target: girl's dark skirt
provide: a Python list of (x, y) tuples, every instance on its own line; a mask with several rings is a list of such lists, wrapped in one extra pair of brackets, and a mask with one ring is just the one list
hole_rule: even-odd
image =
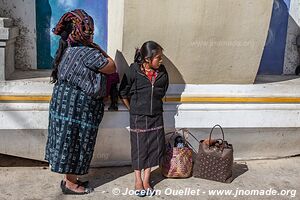
[(45, 159), (50, 163), (51, 171), (59, 173), (80, 175), (87, 174), (93, 154), (95, 144), (99, 125), (102, 119), (104, 111), (104, 107), (102, 99), (96, 99), (89, 96), (80, 90), (66, 84), (60, 83), (61, 84), (56, 83), (54, 87), (49, 109), (49, 116), (48, 137), (46, 146)]
[(150, 116), (142, 115), (136, 115), (130, 114), (130, 133), (131, 149), (131, 153), (132, 165), (134, 170), (139, 170), (148, 168), (156, 166), (161, 164), (163, 158), (163, 154), (165, 149), (165, 136), (163, 122), (163, 116), (161, 115)]

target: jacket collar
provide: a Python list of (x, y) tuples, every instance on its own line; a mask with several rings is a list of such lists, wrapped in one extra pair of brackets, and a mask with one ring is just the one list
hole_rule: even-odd
[[(163, 65), (161, 65), (158, 70), (158, 75), (157, 73), (156, 81), (158, 79), (164, 74), (165, 70), (165, 66)], [(139, 73), (144, 74), (144, 73), (141, 69), (139, 65), (140, 64), (135, 63), (135, 70)], [(145, 76), (146, 78), (146, 75)]]

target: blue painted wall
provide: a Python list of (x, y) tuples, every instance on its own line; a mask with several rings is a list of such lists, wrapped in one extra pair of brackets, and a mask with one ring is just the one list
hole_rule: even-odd
[(107, 48), (107, 0), (36, 0), (37, 22), (37, 52), (38, 68), (43, 69), (48, 69), (52, 67), (52, 63), (56, 50), (58, 46), (59, 37), (53, 34), (51, 30), (56, 24), (64, 13), (73, 10), (77, 8), (84, 9), (87, 13), (93, 17), (95, 24), (95, 29), (94, 42), (98, 43), (105, 51)]
[(53, 57), (51, 56), (50, 35), (50, 25), (52, 13), (52, 11), (49, 3), (48, 0), (36, 0), (36, 27), (37, 33), (36, 31), (37, 37), (37, 64), (38, 68), (46, 69), (47, 68), (51, 68), (51, 64), (53, 60)]
[(284, 60), (285, 56), (285, 52), (287, 33), (289, 13), (290, 4), (290, 0), (274, 0), (273, 7), (272, 15), (267, 39), (261, 61), (259, 69), (258, 74), (273, 75), (281, 75), (283, 72)]

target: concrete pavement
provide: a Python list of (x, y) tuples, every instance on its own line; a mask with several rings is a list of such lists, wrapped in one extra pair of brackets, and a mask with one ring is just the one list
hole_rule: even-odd
[[(158, 169), (154, 169), (153, 175), (153, 183), (159, 193), (151, 199), (186, 199), (221, 200), (237, 199), (246, 200), (250, 199), (279, 200), (293, 199), (300, 200), (300, 174), (299, 170), (300, 166), (300, 157), (292, 157), (275, 160), (266, 160), (238, 161), (234, 166), (234, 174), (235, 180), (230, 184), (226, 184), (194, 178), (182, 179), (164, 179), (160, 174)], [(122, 194), (133, 188), (134, 179), (133, 172), (130, 166), (107, 168), (92, 168), (89, 175), (82, 178), (91, 180), (91, 185), (95, 187), (95, 192), (84, 196), (67, 196), (62, 194), (59, 185), (62, 175), (51, 173), (46, 164), (36, 163), (40, 166), (36, 166), (27, 161), (16, 162), (12, 160), (5, 160), (0, 158), (0, 166), (15, 166), (13, 167), (0, 167), (0, 200), (50, 200), (89, 199), (93, 200), (106, 199), (141, 199), (132, 195)], [(278, 191), (278, 194), (272, 195)], [(220, 193), (224, 190), (222, 195)]]

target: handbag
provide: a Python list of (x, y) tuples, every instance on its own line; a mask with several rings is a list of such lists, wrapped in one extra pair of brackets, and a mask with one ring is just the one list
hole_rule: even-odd
[[(224, 131), (220, 125), (215, 125), (211, 130), (209, 136), (209, 140), (201, 140), (199, 144), (199, 149), (195, 161), (193, 173), (193, 177), (200, 178), (222, 182), (226, 182), (228, 183), (232, 181), (233, 153), (233, 149), (232, 144), (229, 144), (224, 138)], [(220, 139), (212, 140), (211, 137), (212, 133), (216, 127), (220, 128), (223, 138), (224, 139)]]
[(193, 161), (192, 155), (193, 153), (192, 148), (188, 147), (186, 139), (185, 132), (183, 131), (184, 146), (182, 147), (175, 147), (169, 142), (173, 139), (174, 135), (180, 135), (178, 131), (174, 131), (176, 132), (170, 132), (165, 135), (172, 134), (171, 138), (169, 140), (166, 145), (166, 149), (161, 167), (161, 171), (163, 176), (169, 178), (185, 178), (190, 177), (192, 173)]

